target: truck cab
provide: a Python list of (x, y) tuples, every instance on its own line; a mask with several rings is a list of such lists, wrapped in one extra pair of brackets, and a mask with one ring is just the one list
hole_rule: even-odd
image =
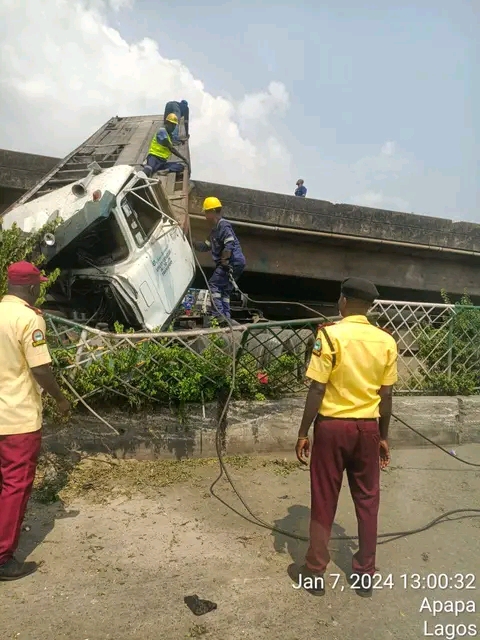
[(168, 325), (190, 286), (195, 274), (195, 258), (185, 233), (177, 222), (162, 210), (154, 188), (156, 182), (130, 165), (117, 165), (106, 169), (94, 168), (84, 180), (68, 185), (10, 210), (3, 218), (2, 225), (5, 230), (16, 223), (26, 234), (39, 230), (48, 222), (62, 220), (53, 234), (46, 236), (41, 248), (46, 258), (46, 270), (60, 269), (60, 277), (50, 290), (45, 309), (83, 323), (105, 323), (111, 328), (116, 321), (138, 330), (162, 329)]

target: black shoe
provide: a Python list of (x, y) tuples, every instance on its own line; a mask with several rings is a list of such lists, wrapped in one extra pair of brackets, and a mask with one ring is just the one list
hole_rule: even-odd
[(31, 574), (37, 570), (38, 566), (36, 562), (28, 562), (22, 563), (12, 557), (10, 560), (0, 565), (0, 581), (11, 581), (19, 579)]
[(324, 574), (316, 574), (311, 571), (305, 566), (304, 566), (299, 569), (298, 582), (302, 585), (303, 589), (312, 595), (317, 596), (325, 596), (325, 583)]
[(366, 598), (372, 597), (373, 590), (372, 587), (373, 577), (368, 574), (358, 574), (352, 573), (347, 579), (348, 583), (358, 596)]

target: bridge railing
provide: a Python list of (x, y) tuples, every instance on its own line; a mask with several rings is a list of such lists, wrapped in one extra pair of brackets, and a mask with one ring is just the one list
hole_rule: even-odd
[[(260, 323), (242, 326), (174, 332), (142, 333), (125, 332), (119, 325), (113, 333), (82, 326), (68, 320), (47, 316), (48, 340), (59, 382), (76, 405), (100, 411), (108, 407), (131, 409), (149, 408), (158, 405), (193, 403), (205, 404), (216, 399), (219, 389), (234, 387), (233, 398), (259, 400), (299, 393), (306, 390), (308, 384), (305, 373), (312, 351), (320, 318), (289, 321)], [(475, 394), (480, 386), (480, 308), (466, 305), (444, 305), (406, 302), (378, 301), (371, 310), (371, 320), (389, 331), (397, 342), (399, 352), (397, 393), (434, 394)]]

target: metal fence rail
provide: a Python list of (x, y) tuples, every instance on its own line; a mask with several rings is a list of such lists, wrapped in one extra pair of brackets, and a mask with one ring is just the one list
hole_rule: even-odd
[[(321, 318), (302, 320), (260, 323), (231, 328), (153, 333), (124, 332), (119, 325), (113, 334), (47, 315), (48, 340), (59, 381), (75, 404), (92, 407), (138, 408), (161, 404), (196, 402), (202, 404), (215, 400), (219, 390), (230, 387), (234, 376), (234, 398), (254, 399), (273, 398), (302, 391), (306, 386), (305, 374)], [(376, 301), (371, 311), (371, 321), (388, 330), (397, 341), (399, 352), (399, 378), (396, 393), (422, 393), (471, 394), (479, 388), (480, 362), (480, 308), (469, 305), (456, 305), (385, 301)]]

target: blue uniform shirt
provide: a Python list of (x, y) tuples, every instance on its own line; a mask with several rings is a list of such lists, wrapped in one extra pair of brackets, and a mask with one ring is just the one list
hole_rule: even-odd
[(161, 127), (158, 131), (156, 135), (156, 139), (159, 144), (164, 146), (165, 141), (168, 141), (168, 134), (165, 128)]
[(295, 190), (295, 196), (304, 197), (306, 196), (307, 192), (306, 186), (302, 185)]
[(221, 218), (212, 230), (210, 234), (209, 240), (204, 243), (195, 243), (197, 250), (204, 251), (211, 250), (213, 260), (217, 266), (221, 263), (221, 256), (224, 250), (232, 251), (229, 260), (229, 265), (245, 265), (246, 261), (242, 251), (240, 243), (236, 235), (230, 222), (223, 218)]

